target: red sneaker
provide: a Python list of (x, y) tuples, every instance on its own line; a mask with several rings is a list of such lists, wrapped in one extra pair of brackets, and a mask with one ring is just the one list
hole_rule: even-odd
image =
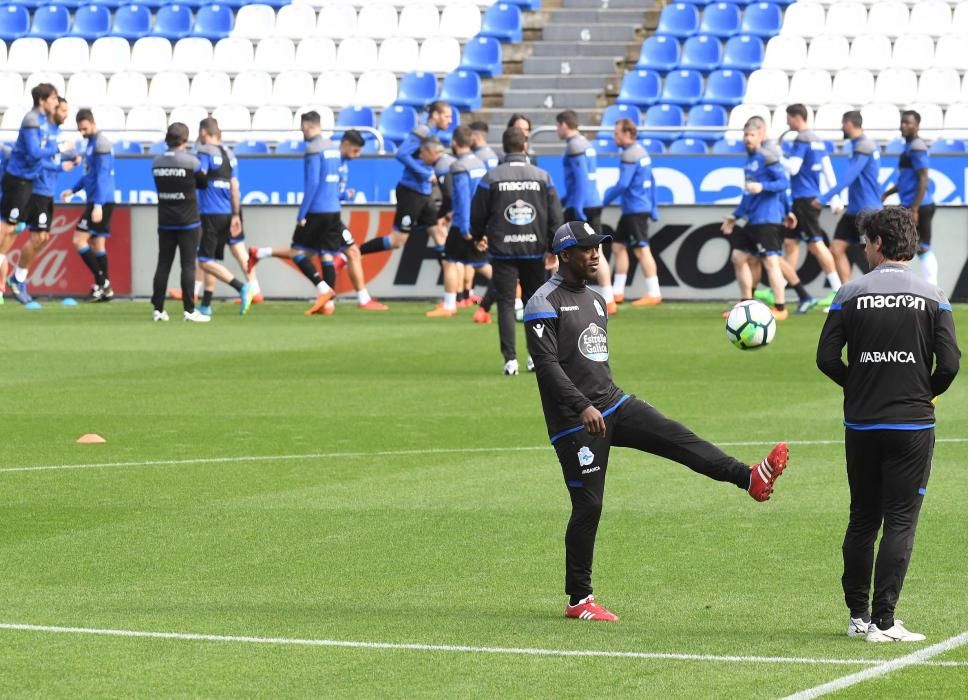
[(361, 310), (374, 311), (384, 311), (388, 310), (388, 306), (377, 301), (372, 299), (365, 304), (358, 304), (357, 308)]
[(565, 617), (593, 621), (617, 621), (619, 618), (595, 601), (594, 596), (589, 595), (576, 605), (567, 605), (565, 609)]
[(260, 260), (256, 256), (257, 247), (250, 247), (248, 253), (248, 259), (246, 268), (247, 274), (251, 275), (252, 271)]
[(473, 318), (473, 322), (477, 324), (491, 324), (491, 318), (490, 313), (485, 310), (482, 307), (478, 307), (475, 312)]
[(773, 449), (759, 464), (751, 466), (750, 477), (749, 495), (755, 500), (761, 502), (769, 499), (773, 491), (774, 484), (787, 466), (789, 457), (789, 451), (786, 443), (780, 441)]
[(483, 299), (483, 297), (479, 295), (475, 294), (470, 294), (469, 299), (475, 305), (480, 303)]
[(311, 307), (304, 312), (305, 315), (314, 315), (319, 314), (330, 315), (325, 313), (325, 306), (334, 298), (335, 294), (331, 289), (325, 293), (318, 294), (316, 301)]

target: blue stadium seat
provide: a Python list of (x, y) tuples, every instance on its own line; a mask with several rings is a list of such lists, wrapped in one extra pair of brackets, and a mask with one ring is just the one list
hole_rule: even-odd
[(421, 109), (434, 100), (437, 94), (437, 80), (434, 73), (413, 71), (403, 75), (400, 81), (396, 103), (408, 105)]
[(639, 142), (646, 150), (649, 154), (660, 154), (665, 153), (665, 146), (663, 142), (659, 140), (650, 138), (640, 138)]
[(640, 139), (653, 139), (665, 142), (671, 142), (681, 137), (682, 131), (649, 131), (647, 127), (680, 127), (684, 125), (685, 117), (682, 108), (676, 105), (660, 104), (649, 108), (645, 113), (644, 128), (639, 133)]
[(181, 4), (171, 4), (159, 8), (156, 17), (155, 24), (152, 34), (165, 37), (173, 42), (185, 37), (192, 33), (194, 21), (192, 11), (188, 6)]
[(702, 99), (703, 102), (731, 107), (741, 103), (746, 90), (746, 78), (742, 72), (730, 69), (722, 69), (711, 73), (707, 78), (705, 92)]
[(192, 35), (207, 38), (213, 41), (229, 36), (234, 24), (234, 13), (228, 4), (221, 3), (201, 6), (196, 15)]
[(661, 80), (659, 74), (654, 70), (637, 69), (625, 73), (616, 102), (622, 104), (631, 104), (641, 107), (647, 107), (657, 103), (661, 94)]
[(152, 17), (150, 9), (136, 4), (120, 7), (115, 14), (111, 33), (133, 41), (148, 35), (151, 31)]
[(439, 97), (458, 109), (465, 111), (472, 111), (480, 109), (482, 105), (481, 84), (480, 77), (475, 71), (457, 70), (445, 76), (443, 80)]
[(712, 153), (718, 155), (745, 155), (746, 151), (745, 146), (742, 140), (730, 139), (722, 139), (712, 143)]
[[(728, 119), (726, 110), (722, 106), (709, 104), (701, 104), (695, 106), (688, 112), (686, 127), (726, 127)], [(724, 131), (691, 131), (687, 130), (682, 137), (712, 142), (722, 138)]]
[(164, 141), (159, 141), (150, 145), (148, 149), (148, 154), (152, 155), (156, 155), (164, 153), (168, 150), (168, 147)]
[(398, 144), (404, 140), (417, 124), (417, 114), (415, 109), (408, 105), (393, 104), (383, 110), (379, 120), (379, 129), (386, 141)]
[(608, 106), (603, 114), (601, 121), (601, 126), (609, 128), (607, 130), (603, 129), (598, 132), (597, 138), (610, 138), (612, 135), (611, 131), (617, 121), (621, 119), (627, 118), (637, 125), (641, 122), (641, 113), (637, 106), (622, 104), (614, 104)]
[(70, 35), (79, 36), (89, 41), (93, 41), (109, 34), (111, 29), (111, 16), (110, 11), (107, 7), (96, 5), (87, 5), (76, 10), (74, 14), (74, 22)]
[(523, 23), (521, 11), (517, 5), (501, 2), (493, 5), (485, 12), (482, 21), (481, 35), (495, 38), (502, 42), (520, 43), (523, 39)]
[(699, 28), (700, 18), (697, 8), (692, 4), (679, 2), (663, 7), (655, 34), (667, 35), (681, 38), (685, 38), (696, 34)]
[(246, 155), (266, 155), (270, 153), (269, 145), (263, 141), (249, 139), (235, 143), (232, 149), (235, 154)]
[(678, 139), (672, 142), (669, 147), (669, 153), (676, 155), (691, 155), (706, 154), (706, 143), (700, 140), (689, 138)]
[(930, 147), (929, 152), (932, 154), (942, 154), (963, 153), (967, 150), (965, 141), (959, 139), (943, 138), (935, 141)]
[(731, 37), (739, 32), (742, 14), (736, 4), (725, 2), (718, 2), (706, 6), (703, 11), (701, 23), (698, 30), (700, 34), (708, 34), (724, 38)]
[(70, 13), (66, 7), (54, 3), (37, 9), (34, 13), (30, 36), (35, 36), (50, 41), (67, 34), (70, 26)]
[(506, 0), (510, 3), (519, 6), (524, 11), (536, 11), (540, 9), (542, 5), (541, 0)]
[(901, 137), (897, 137), (888, 142), (883, 149), (885, 155), (897, 156), (903, 152), (906, 144), (905, 140)]
[(144, 151), (142, 144), (139, 142), (124, 140), (114, 142), (113, 146), (115, 155), (142, 155)]
[(731, 38), (726, 42), (722, 64), (722, 67), (743, 71), (752, 71), (760, 68), (764, 60), (765, 50), (762, 38), (746, 35), (738, 35)]
[(27, 34), (30, 28), (30, 16), (27, 8), (19, 5), (7, 5), (0, 8), (0, 40), (10, 42)]
[(275, 151), (276, 154), (289, 155), (295, 155), (304, 153), (306, 148), (306, 141), (299, 139), (283, 141), (276, 144)]
[(697, 104), (703, 96), (703, 80), (700, 72), (689, 70), (678, 70), (669, 73), (665, 79), (661, 99), (661, 103), (688, 106)]
[(471, 39), (463, 48), (460, 68), (474, 71), (484, 77), (494, 77), (499, 76), (503, 73), (501, 44), (497, 39), (478, 35)]
[(102, 6), (110, 10), (114, 10), (124, 4), (141, 4), (136, 2), (121, 0), (89, 0), (90, 3)]
[(674, 69), (678, 66), (681, 54), (679, 41), (673, 37), (663, 36), (654, 36), (648, 38), (643, 42), (636, 68), (656, 70), (663, 73)]
[(722, 61), (723, 51), (721, 42), (715, 36), (699, 35), (687, 39), (683, 45), (679, 68), (707, 72), (714, 70), (719, 67)]
[(777, 4), (763, 2), (758, 2), (747, 6), (744, 12), (741, 27), (741, 33), (748, 34), (769, 38), (778, 34), (783, 23), (783, 12)]
[(593, 140), (592, 144), (598, 155), (607, 154), (617, 154), (620, 150), (613, 138), (598, 137)]
[[(365, 106), (350, 106), (342, 108), (336, 118), (335, 127), (361, 127), (376, 128), (376, 120), (374, 111), (371, 107)], [(364, 138), (373, 138), (373, 134), (364, 133)]]

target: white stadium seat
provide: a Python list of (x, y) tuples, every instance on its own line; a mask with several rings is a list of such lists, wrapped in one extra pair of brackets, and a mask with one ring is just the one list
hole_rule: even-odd
[(788, 102), (789, 83), (786, 75), (783, 71), (777, 70), (761, 69), (753, 72), (749, 77), (744, 102), (755, 104), (762, 104), (774, 106)]
[(193, 75), (210, 69), (213, 59), (213, 45), (210, 40), (198, 37), (189, 37), (178, 40), (173, 49), (171, 69), (181, 71), (189, 75)]
[(784, 18), (780, 34), (798, 36), (806, 38), (812, 38), (824, 33), (825, 13), (823, 6), (816, 3), (805, 3), (797, 2), (788, 6), (784, 14)]
[(378, 53), (376, 42), (372, 38), (364, 37), (352, 37), (341, 41), (336, 51), (336, 69), (359, 73), (376, 68)]
[(877, 78), (873, 101), (883, 103), (890, 103), (898, 105), (904, 105), (916, 100), (918, 93), (918, 83), (916, 74), (911, 70), (906, 69), (890, 68), (880, 72)]
[(481, 12), (475, 5), (459, 4), (445, 6), (440, 15), (439, 36), (452, 36), (461, 40), (467, 40), (477, 35), (481, 29)]
[(47, 68), (53, 71), (64, 74), (71, 74), (86, 71), (89, 63), (89, 47), (87, 41), (79, 37), (62, 37), (53, 41), (50, 47)]
[(255, 48), (254, 68), (271, 73), (276, 73), (291, 69), (295, 61), (295, 47), (291, 39), (279, 37), (272, 37), (261, 40)]
[[(395, 36), (423, 39), (438, 35), (440, 16), (436, 7), (429, 4), (411, 4), (403, 7), (400, 14), (399, 24)], [(448, 34), (440, 33), (445, 36)]]
[(107, 93), (107, 81), (103, 73), (91, 72), (77, 72), (67, 82), (65, 97), (71, 105), (86, 105), (102, 103), (106, 101)]
[(271, 36), (274, 30), (275, 22), (275, 11), (271, 6), (260, 4), (244, 4), (236, 13), (234, 26), (230, 36), (256, 40)]
[(834, 72), (841, 70), (849, 65), (849, 58), (850, 46), (848, 41), (844, 36), (823, 35), (812, 39), (808, 50), (805, 67), (826, 70)]
[(109, 80), (107, 92), (106, 103), (127, 108), (142, 104), (147, 100), (148, 86), (144, 73), (132, 71), (125, 71), (114, 74)]
[(889, 1), (877, 2), (872, 5), (868, 14), (867, 32), (873, 34), (881, 34), (893, 38), (903, 35), (908, 31), (909, 17), (908, 7), (903, 2)]
[(876, 71), (891, 65), (891, 41), (884, 35), (863, 35), (854, 39), (852, 43), (849, 63), (852, 67), (863, 68)]
[(90, 50), (90, 60), (88, 66), (89, 70), (110, 74), (127, 70), (130, 64), (130, 46), (128, 41), (120, 37), (103, 37), (94, 41)]
[[(0, 73), (0, 107), (7, 107), (18, 104), (23, 102), (24, 85), (23, 80), (18, 72), (10, 71), (4, 71)], [(19, 121), (15, 127), (19, 129)]]
[(10, 106), (5, 109), (2, 119), (0, 119), (0, 130), (2, 130), (4, 139), (8, 141), (8, 133), (13, 135), (9, 140), (15, 141), (17, 139), (19, 130), (24, 117), (31, 108), (29, 104), (21, 103)]
[(936, 45), (935, 60), (934, 68), (951, 68), (963, 72), (968, 70), (968, 41), (965, 36), (948, 34), (939, 38)]
[(161, 37), (144, 37), (137, 40), (132, 47), (129, 70), (141, 72), (150, 75), (163, 70), (170, 66), (172, 58), (172, 46), (168, 39)]
[(276, 16), (274, 31), (274, 36), (297, 40), (314, 34), (317, 20), (316, 12), (311, 6), (293, 4), (281, 6)]
[(66, 91), (66, 83), (64, 78), (61, 74), (47, 70), (43, 70), (32, 73), (24, 79), (24, 83), (25, 89), (24, 94), (25, 98), (30, 98), (30, 90), (39, 83), (48, 83), (53, 85), (59, 94), (64, 94)]
[(322, 74), (317, 79), (315, 91), (312, 102), (332, 107), (341, 107), (355, 103), (356, 81), (353, 75), (346, 71), (333, 70)]
[(831, 77), (827, 71), (816, 69), (800, 69), (791, 78), (787, 100), (790, 103), (803, 103), (807, 105), (818, 105), (829, 101), (831, 96)]
[(323, 132), (331, 132), (335, 124), (335, 116), (333, 110), (329, 107), (324, 105), (306, 104), (299, 107), (294, 113), (292, 128), (298, 129), (300, 125), (301, 115), (310, 111), (315, 111), (320, 114), (321, 125)]
[(917, 101), (923, 103), (950, 104), (959, 100), (961, 81), (958, 71), (952, 68), (932, 68), (922, 73), (919, 80), (917, 97)]
[(282, 140), (286, 132), (290, 130), (293, 117), (292, 111), (288, 108), (278, 105), (264, 106), (257, 109), (252, 118), (250, 138), (255, 140), (276, 141)]
[(943, 113), (941, 108), (938, 104), (916, 102), (905, 107), (918, 112), (921, 117), (920, 128), (919, 132), (922, 138), (932, 140), (942, 136), (941, 131), (943, 127)]
[(188, 77), (180, 71), (163, 71), (156, 74), (152, 79), (149, 86), (148, 98), (145, 104), (163, 107), (167, 110), (179, 105), (186, 104), (189, 98), (190, 87)]
[(294, 106), (305, 102), (311, 99), (314, 93), (314, 84), (313, 79), (309, 72), (303, 71), (285, 71), (276, 75), (270, 104), (278, 106)]
[(935, 45), (933, 40), (928, 35), (904, 35), (897, 38), (894, 44), (893, 58), (891, 65), (896, 68), (908, 68), (914, 70), (924, 70), (933, 66)]
[[(813, 127), (815, 131), (842, 133), (842, 118), (844, 113), (855, 108), (849, 103), (835, 103), (831, 102), (820, 106), (815, 114)], [(822, 138), (831, 138), (832, 134), (828, 133), (823, 133)]]
[(394, 102), (397, 95), (397, 81), (393, 72), (382, 70), (373, 70), (362, 74), (358, 81), (356, 95), (356, 103), (362, 105), (383, 108)]
[(953, 13), (950, 31), (953, 34), (965, 35), (968, 34), (968, 1), (963, 1), (956, 6)]
[(863, 4), (856, 2), (838, 2), (829, 8), (826, 15), (825, 34), (838, 34), (853, 37), (865, 33), (867, 29), (867, 11)]
[(899, 110), (894, 104), (878, 103), (871, 103), (861, 107), (864, 130), (868, 132), (877, 132), (870, 135), (877, 140), (882, 140), (889, 136), (893, 137), (897, 131), (899, 123)]
[(927, 34), (934, 37), (938, 37), (948, 33), (952, 20), (952, 12), (951, 7), (948, 3), (941, 0), (929, 0), (925, 2), (917, 2), (911, 9), (908, 32), (914, 34)]
[(5, 42), (0, 41), (0, 69), (5, 65), (7, 57), (7, 48)]
[(233, 82), (233, 87), (231, 101), (235, 104), (241, 104), (253, 109), (269, 102), (272, 94), (272, 81), (268, 72), (252, 70), (238, 74)]
[(438, 73), (448, 73), (454, 70), (459, 66), (461, 57), (461, 48), (458, 41), (452, 37), (431, 37), (423, 42), (420, 49), (417, 68), (422, 71)]
[(392, 37), (380, 43), (377, 62), (377, 69), (393, 71), (397, 73), (405, 73), (415, 70), (419, 60), (419, 46), (416, 39), (408, 37)]
[(38, 68), (46, 65), (48, 61), (48, 46), (45, 40), (35, 37), (18, 38), (9, 46), (5, 70), (18, 72), (25, 75), (35, 72)]
[(235, 37), (227, 37), (218, 41), (214, 48), (212, 64), (212, 70), (222, 71), (230, 74), (234, 74), (248, 70), (253, 66), (254, 52), (252, 42), (247, 39)]
[(124, 130), (125, 126), (125, 114), (121, 107), (115, 105), (101, 104), (92, 106), (92, 111), (96, 122), (99, 129), (114, 132), (119, 132)]
[(169, 116), (169, 123), (180, 122), (186, 124), (189, 130), (189, 141), (197, 140), (198, 126), (201, 120), (209, 117), (209, 112), (205, 108), (195, 105), (189, 105), (185, 106), (178, 106), (173, 109)]
[(339, 39), (355, 36), (357, 23), (357, 16), (355, 11), (351, 6), (343, 5), (327, 5), (318, 15), (315, 35)]
[(313, 36), (300, 41), (296, 49), (296, 54), (293, 68), (297, 70), (305, 70), (313, 73), (317, 73), (332, 69), (336, 62), (336, 46), (332, 39), (325, 37)]
[(383, 3), (368, 3), (360, 9), (356, 24), (356, 36), (377, 39), (382, 39), (396, 35), (398, 24), (398, 16), (396, 8), (391, 5)]
[(223, 133), (227, 131), (242, 132), (248, 132), (251, 128), (251, 115), (249, 109), (243, 105), (233, 104), (227, 104), (220, 106), (213, 110), (212, 115), (218, 122)]
[(800, 36), (781, 34), (770, 39), (767, 44), (762, 68), (767, 69), (776, 69), (791, 72), (801, 69), (805, 66), (808, 55), (807, 45), (804, 39)]
[(231, 82), (228, 74), (222, 71), (206, 71), (196, 74), (192, 80), (188, 101), (190, 105), (203, 106), (209, 108), (213, 108), (231, 101)]
[(949, 138), (968, 138), (968, 103), (957, 103), (949, 106), (945, 112), (944, 121), (944, 126), (945, 136)]
[(139, 105), (131, 109), (128, 113), (125, 126), (126, 138), (133, 141), (157, 141), (163, 137), (168, 125), (167, 116), (164, 110), (159, 106)]
[(741, 139), (744, 126), (748, 119), (754, 116), (759, 116), (769, 123), (771, 118), (769, 109), (765, 104), (743, 103), (733, 108), (729, 114), (728, 125), (728, 130), (725, 135), (728, 138)]
[(872, 101), (875, 87), (875, 81), (872, 72), (866, 69), (849, 68), (836, 73), (834, 77), (831, 101), (844, 103), (851, 102), (862, 104)]

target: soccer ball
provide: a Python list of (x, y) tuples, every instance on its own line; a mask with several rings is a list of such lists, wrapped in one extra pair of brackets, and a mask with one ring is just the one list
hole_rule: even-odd
[(761, 302), (756, 300), (747, 300), (739, 303), (734, 306), (727, 317), (725, 330), (727, 338), (734, 346), (742, 350), (753, 350), (761, 348), (772, 342), (776, 333), (776, 322), (769, 308)]

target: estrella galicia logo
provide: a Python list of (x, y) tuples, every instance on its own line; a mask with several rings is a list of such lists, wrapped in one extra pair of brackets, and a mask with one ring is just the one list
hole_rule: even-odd
[(534, 222), (536, 218), (536, 211), (534, 207), (526, 202), (520, 199), (512, 203), (505, 209), (504, 216), (507, 221), (513, 225), (520, 226), (525, 226)]
[(592, 322), (581, 334), (578, 341), (579, 349), (582, 355), (591, 360), (597, 362), (606, 362), (608, 358), (607, 336), (605, 330), (596, 324)]
[(594, 455), (590, 449), (586, 446), (582, 446), (579, 450), (577, 454), (580, 466), (584, 467), (590, 465), (594, 460)]

